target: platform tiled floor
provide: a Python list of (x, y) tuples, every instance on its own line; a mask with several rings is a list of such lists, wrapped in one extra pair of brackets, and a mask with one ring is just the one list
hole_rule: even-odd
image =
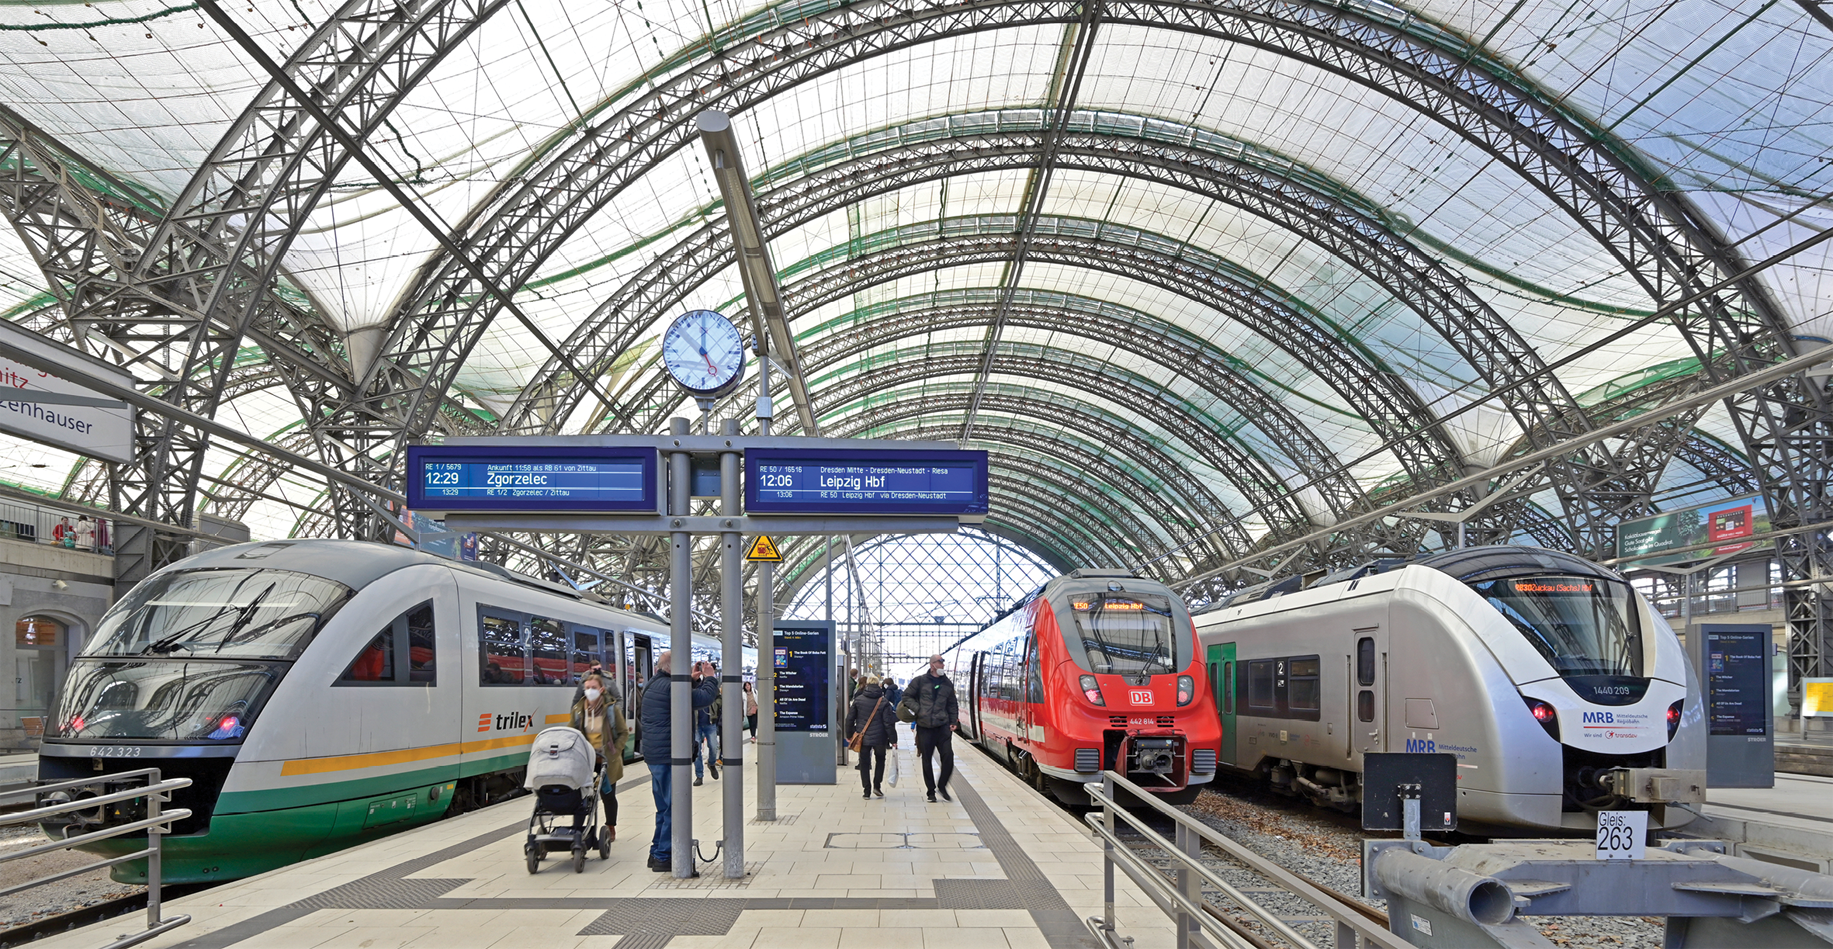
[[(737, 886), (719, 876), (721, 863), (701, 865), (702, 879), (682, 882), (644, 867), (654, 813), (646, 781), (620, 791), (620, 837), (609, 861), (589, 860), (584, 874), (552, 856), (532, 877), (525, 869), (520, 847), (530, 801), (518, 800), (172, 902), (170, 912), (192, 914), (193, 923), (146, 945), (206, 949), (234, 946), (308, 949), (424, 947), (480, 949), (603, 947), (607, 949), (841, 949), (981, 949), (1097, 946), (1081, 921), (1102, 911), (1101, 851), (1077, 823), (976, 750), (958, 744), (954, 803), (927, 804), (909, 744), (901, 750), (904, 781), (883, 800), (862, 801), (855, 771), (842, 770), (838, 786), (781, 786), (776, 824), (754, 822), (754, 787), (747, 786), (746, 862), (757, 870)], [(1171, 924), (1121, 875), (1118, 928), (1144, 949), (1171, 945)], [(709, 780), (695, 792), (696, 832), (708, 853), (721, 833), (720, 782)], [(94, 947), (132, 930), (143, 916), (105, 923), (39, 943), (48, 947)]]

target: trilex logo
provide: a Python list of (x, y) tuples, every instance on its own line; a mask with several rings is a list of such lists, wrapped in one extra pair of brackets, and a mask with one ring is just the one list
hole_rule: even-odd
[(485, 712), (480, 714), (477, 729), (479, 733), (494, 730), (524, 730), (532, 728), (535, 722), (532, 715), (520, 712), (500, 713)]

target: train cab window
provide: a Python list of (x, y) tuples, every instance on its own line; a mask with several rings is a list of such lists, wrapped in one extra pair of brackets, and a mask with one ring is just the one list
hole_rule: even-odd
[(571, 685), (568, 672), (569, 658), (568, 639), (564, 621), (549, 618), (533, 617), (529, 626), (529, 641), (533, 675), (531, 685)]
[(1372, 637), (1363, 637), (1358, 640), (1357, 647), (1357, 681), (1360, 686), (1373, 686), (1375, 679), (1375, 644)]
[(1276, 709), (1275, 690), (1275, 660), (1258, 660), (1247, 662), (1247, 704), (1249, 708), (1271, 710)]
[(1321, 693), (1320, 684), (1320, 659), (1316, 655), (1289, 659), (1289, 676), (1287, 688), (1287, 707), (1293, 712), (1295, 717), (1313, 718), (1318, 711)]
[(381, 629), (358, 653), (337, 680), (337, 684), (435, 684), (435, 636), (432, 603), (428, 601), (404, 612)]
[(521, 621), (517, 618), (480, 612), (479, 622), (480, 644), (480, 685), (521, 685), (528, 679), (526, 645)]
[(1025, 700), (1029, 703), (1042, 703), (1044, 699), (1044, 692), (1041, 674), (1041, 665), (1039, 661), (1036, 638), (1034, 635), (1027, 638), (1025, 659), (1026, 677), (1026, 691)]
[(395, 678), (395, 638), (391, 623), (365, 645), (338, 680), (339, 683), (370, 683), (393, 682)]

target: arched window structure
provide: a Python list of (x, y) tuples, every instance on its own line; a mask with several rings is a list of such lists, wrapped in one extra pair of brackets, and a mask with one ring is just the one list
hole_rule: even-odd
[(860, 661), (867, 670), (903, 676), (912, 674), (921, 660), (981, 626), (1057, 573), (1037, 556), (991, 533), (970, 529), (956, 534), (892, 535), (855, 546), (850, 570), (842, 543), (835, 542), (831, 574), (824, 577), (819, 569), (803, 584), (785, 617), (812, 620), (826, 616), (828, 590), (832, 591), (833, 613), (840, 635), (855, 637)]

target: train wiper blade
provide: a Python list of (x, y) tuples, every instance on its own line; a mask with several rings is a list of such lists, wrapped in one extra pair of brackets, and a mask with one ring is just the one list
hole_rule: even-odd
[(238, 633), (242, 630), (253, 617), (260, 605), (273, 590), (276, 584), (271, 583), (239, 610), (239, 614), (234, 622), (218, 641), (215, 652), (221, 652), (224, 646), (233, 641)]
[(195, 623), (190, 624), (159, 640), (148, 644), (142, 651), (162, 653), (168, 652), (175, 647), (178, 641), (194, 631), (215, 621), (235, 608), (226, 604), (211, 615)]

